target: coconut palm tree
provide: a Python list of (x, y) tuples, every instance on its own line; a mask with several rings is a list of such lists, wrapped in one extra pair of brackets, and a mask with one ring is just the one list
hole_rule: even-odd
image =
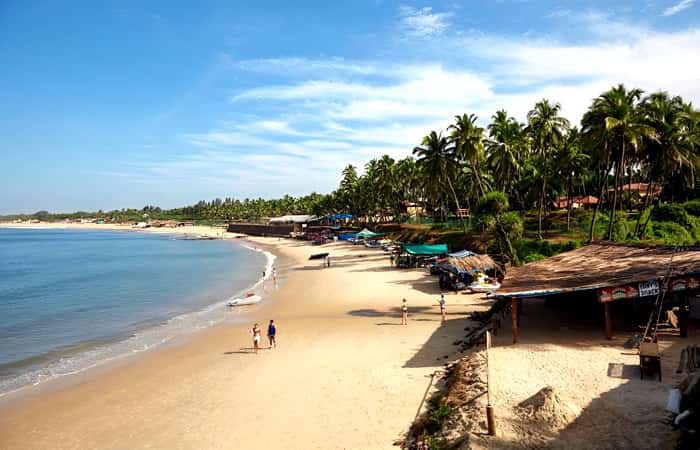
[(522, 124), (512, 117), (508, 117), (505, 110), (499, 110), (492, 118), (492, 123), (488, 126), (489, 138), (486, 142), (487, 158), (487, 166), (493, 175), (495, 189), (508, 193), (509, 195), (514, 194), (514, 184), (519, 175), (522, 168), (522, 160), (527, 146)]
[(431, 131), (431, 133), (423, 138), (421, 145), (413, 148), (413, 154), (418, 156), (417, 164), (422, 168), (424, 187), (425, 191), (430, 198), (434, 205), (440, 203), (444, 219), (444, 198), (442, 186), (447, 183), (452, 193), (458, 209), (460, 208), (458, 199), (453, 184), (455, 169), (458, 165), (454, 158), (454, 154), (448, 148), (449, 143), (448, 139), (435, 131)]
[(542, 169), (541, 186), (538, 204), (538, 239), (542, 239), (542, 219), (546, 202), (546, 197), (547, 181), (549, 157), (550, 153), (561, 141), (569, 126), (569, 121), (559, 115), (561, 108), (559, 103), (552, 104), (548, 100), (544, 99), (535, 104), (534, 109), (528, 112), (527, 116), (528, 120), (527, 132), (531, 137), (534, 150), (542, 156), (542, 161), (543, 165)]
[(585, 175), (587, 171), (590, 159), (589, 155), (585, 154), (582, 149), (579, 131), (575, 126), (569, 131), (564, 139), (558, 152), (556, 153), (555, 164), (557, 171), (562, 176), (562, 182), (566, 182), (567, 202), (567, 231), (570, 230), (570, 221), (572, 206), (573, 183), (575, 179), (582, 179)]
[[(690, 105), (686, 105), (680, 97), (670, 97), (664, 91), (650, 95), (643, 99), (639, 107), (640, 113), (645, 124), (651, 127), (654, 131), (651, 139), (646, 136), (643, 140), (643, 162), (648, 184), (645, 200), (641, 210), (645, 210), (651, 201), (653, 186), (662, 184), (676, 176), (680, 176), (684, 185), (693, 188), (695, 180), (695, 170), (698, 165), (698, 157), (696, 151), (698, 147), (697, 137), (692, 132), (697, 121), (698, 114)], [(640, 211), (635, 228), (635, 235), (643, 236), (646, 225), (640, 230), (639, 226), (642, 215)]]
[(628, 165), (639, 149), (643, 138), (654, 138), (654, 129), (645, 124), (637, 108), (637, 103), (643, 91), (639, 89), (626, 89), (622, 83), (595, 98), (590, 109), (592, 113), (589, 119), (594, 122), (587, 125), (598, 128), (597, 133), (605, 139), (607, 151), (611, 152), (610, 157), (614, 171), (614, 182), (612, 203), (609, 214), (609, 220), (607, 238), (612, 239), (615, 212), (617, 208), (618, 195), (621, 189), (623, 176)]
[(454, 146), (455, 159), (465, 162), (470, 169), (479, 190), (480, 197), (486, 194), (485, 188), (482, 181), (481, 170), (481, 166), (485, 156), (484, 147), (484, 129), (475, 124), (478, 117), (473, 114), (464, 114), (460, 116), (455, 116), (455, 123), (447, 127), (451, 132), (450, 138), (451, 142)]

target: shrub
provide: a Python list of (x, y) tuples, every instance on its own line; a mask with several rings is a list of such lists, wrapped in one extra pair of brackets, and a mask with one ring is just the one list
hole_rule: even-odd
[(694, 239), (685, 227), (674, 222), (652, 222), (650, 226), (649, 236), (654, 240), (667, 245), (686, 244), (690, 244), (694, 243)]
[(452, 412), (452, 407), (448, 404), (442, 404), (432, 411), (429, 416), (429, 421), (433, 426), (435, 430), (440, 430), (445, 422)]
[(662, 222), (672, 222), (684, 226), (688, 225), (689, 221), (690, 221), (689, 216), (685, 209), (681, 206), (676, 204), (659, 204), (652, 212), (652, 217), (655, 221)]
[(685, 202), (681, 205), (686, 212), (690, 215), (697, 217), (699, 217), (700, 215), (700, 199), (696, 199)]

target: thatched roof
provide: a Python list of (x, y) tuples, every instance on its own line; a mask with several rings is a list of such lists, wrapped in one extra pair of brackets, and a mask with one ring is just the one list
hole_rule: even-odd
[[(595, 243), (553, 257), (508, 270), (497, 297), (528, 296), (539, 296), (571, 291), (579, 291), (616, 286), (632, 283), (664, 279), (674, 247), (666, 246), (650, 246), (630, 244)], [(679, 248), (674, 256), (670, 276), (678, 276), (688, 274), (700, 274), (700, 247)]]
[(493, 259), (487, 255), (474, 255), (461, 258), (448, 257), (446, 262), (452, 266), (462, 271), (470, 272), (475, 269), (482, 271), (488, 270), (494, 268), (496, 265)]

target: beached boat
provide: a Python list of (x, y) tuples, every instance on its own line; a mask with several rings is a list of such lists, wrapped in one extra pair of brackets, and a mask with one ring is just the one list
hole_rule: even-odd
[(251, 292), (244, 297), (232, 299), (228, 303), (227, 301), (227, 305), (232, 307), (237, 306), (249, 305), (257, 303), (261, 301), (262, 297)]
[(474, 278), (474, 281), (468, 285), (470, 290), (475, 293), (492, 293), (496, 291), (500, 287), (500, 283), (495, 280), (490, 278), (481, 272), (477, 272)]
[(491, 282), (475, 281), (468, 286), (471, 291), (475, 293), (492, 293), (496, 291), (500, 287), (500, 283), (495, 281)]

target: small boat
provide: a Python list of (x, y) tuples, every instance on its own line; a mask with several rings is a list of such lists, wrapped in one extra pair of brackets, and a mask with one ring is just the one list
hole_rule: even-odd
[(500, 286), (501, 284), (482, 273), (477, 273), (474, 278), (474, 281), (468, 286), (471, 291), (475, 293), (494, 293)]
[(500, 287), (500, 283), (496, 282), (481, 282), (475, 281), (468, 286), (471, 291), (475, 293), (492, 293), (496, 291)]
[(237, 306), (249, 305), (257, 303), (261, 301), (262, 297), (250, 291), (245, 297), (241, 298), (236, 298), (229, 301), (227, 305), (232, 307)]

